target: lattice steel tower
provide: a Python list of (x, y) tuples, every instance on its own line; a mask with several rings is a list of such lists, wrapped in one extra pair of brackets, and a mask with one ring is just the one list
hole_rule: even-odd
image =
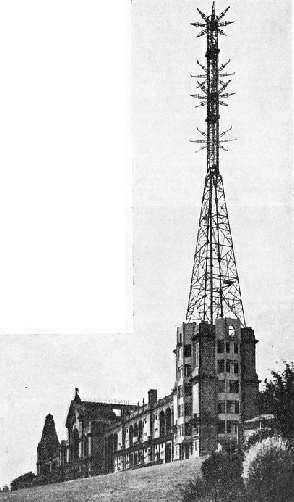
[(221, 28), (232, 23), (229, 21), (221, 21), (229, 7), (217, 17), (215, 13), (215, 2), (213, 2), (211, 15), (207, 16), (197, 9), (205, 23), (201, 22), (190, 23), (194, 26), (204, 28), (197, 36), (207, 35), (206, 67), (197, 61), (204, 73), (192, 77), (197, 78), (197, 86), (202, 93), (191, 96), (200, 100), (199, 106), (207, 106), (206, 132), (199, 131), (203, 138), (192, 141), (201, 144), (200, 150), (207, 148), (207, 171), (200, 215), (196, 249), (186, 318), (187, 322), (198, 321), (207, 321), (213, 325), (216, 318), (231, 317), (240, 319), (241, 325), (245, 327), (245, 320), (240, 288), (226, 203), (222, 177), (219, 168), (219, 149), (226, 150), (222, 144), (234, 140), (230, 139), (223, 139), (229, 130), (219, 133), (219, 105), (228, 106), (224, 99), (235, 93), (224, 92), (231, 81), (222, 79), (234, 74), (222, 72), (230, 61), (219, 66), (219, 60), (218, 35), (225, 35)]

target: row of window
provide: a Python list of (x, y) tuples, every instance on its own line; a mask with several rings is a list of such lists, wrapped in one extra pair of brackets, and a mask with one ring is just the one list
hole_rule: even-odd
[(218, 383), (218, 392), (221, 393), (226, 393), (224, 392), (233, 393), (239, 393), (240, 387), (239, 381), (237, 380), (219, 380)]
[(223, 352), (230, 353), (231, 351), (231, 349), (236, 354), (240, 353), (239, 352), (239, 346), (238, 342), (233, 342), (221, 340), (218, 340), (217, 343), (217, 352), (220, 353), (225, 353)]
[[(239, 374), (239, 363), (235, 361), (220, 359), (222, 360), (218, 360), (218, 373), (223, 373), (224, 371), (228, 372), (232, 372), (236, 374)], [(191, 365), (185, 364), (185, 365), (178, 368), (178, 378), (189, 377), (191, 376)]]
[(238, 422), (232, 421), (227, 421), (221, 420), (219, 421), (218, 422), (218, 433), (221, 434), (229, 433), (230, 434), (237, 434), (238, 432)]
[(224, 413), (239, 414), (239, 408), (240, 410), (239, 401), (219, 401), (218, 404), (218, 412), (219, 414)]
[(220, 359), (222, 360), (218, 360), (218, 373), (223, 373), (224, 371), (228, 372), (232, 372), (231, 371), (236, 374), (240, 373), (239, 372), (239, 363), (235, 361), (226, 360)]

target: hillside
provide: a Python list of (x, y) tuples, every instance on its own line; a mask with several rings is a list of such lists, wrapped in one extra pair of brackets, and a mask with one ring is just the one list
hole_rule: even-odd
[(180, 502), (181, 498), (181, 493), (186, 481), (192, 478), (195, 473), (200, 473), (200, 469), (202, 460), (198, 459), (192, 459), (152, 467), (117, 473), (112, 473), (107, 475), (84, 479), (69, 481), (63, 483), (30, 489), (25, 489), (5, 494), (0, 494), (0, 502), (4, 500), (11, 502), (65, 502), (95, 501), (132, 502)]

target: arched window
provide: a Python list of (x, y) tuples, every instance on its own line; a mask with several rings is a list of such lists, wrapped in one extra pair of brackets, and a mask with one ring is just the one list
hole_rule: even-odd
[(163, 410), (162, 410), (159, 415), (160, 427), (160, 436), (165, 436), (165, 415)]
[(143, 424), (141, 419), (139, 422), (138, 434), (138, 438), (140, 442), (142, 440), (143, 432)]
[(169, 408), (167, 408), (165, 415), (166, 434), (169, 434), (171, 431), (172, 426), (171, 419), (171, 409)]
[(73, 432), (73, 455), (75, 460), (78, 459), (79, 455), (79, 434), (77, 429), (75, 428)]
[(113, 450), (114, 452), (117, 451), (118, 447), (118, 436), (116, 432), (113, 436)]
[(84, 439), (84, 457), (88, 457), (88, 438), (87, 435)]
[(134, 431), (132, 424), (129, 428), (129, 444), (131, 447), (133, 443)]

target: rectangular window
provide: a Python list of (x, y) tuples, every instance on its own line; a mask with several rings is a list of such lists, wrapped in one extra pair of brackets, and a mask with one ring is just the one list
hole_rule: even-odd
[(190, 384), (185, 384), (184, 387), (184, 392), (186, 396), (191, 396), (192, 394), (192, 385)]
[(218, 392), (220, 393), (224, 393), (225, 391), (225, 380), (219, 380), (218, 383)]
[(237, 422), (231, 421), (227, 421), (227, 433), (233, 434), (237, 434), (238, 430), (238, 426)]
[(191, 415), (192, 411), (192, 407), (190, 403), (186, 403), (185, 406), (185, 415)]
[(224, 434), (225, 432), (225, 421), (223, 420), (219, 420), (218, 423), (218, 433), (220, 434)]
[(218, 340), (217, 345), (217, 352), (219, 353), (223, 353), (224, 351), (224, 341), (222, 340)]
[(237, 342), (235, 342), (234, 345), (234, 353), (237, 354), (239, 353), (239, 346)]
[(221, 414), (221, 413), (225, 413), (225, 401), (219, 401), (218, 404), (218, 413)]
[(237, 380), (231, 380), (230, 383), (229, 392), (232, 393), (239, 393), (239, 381)]
[(234, 373), (237, 374), (239, 373), (239, 363), (238, 362), (234, 362)]
[(223, 373), (224, 371), (224, 360), (218, 360), (218, 373)]
[(184, 357), (191, 357), (191, 344), (187, 344), (189, 345), (185, 345), (184, 348)]
[(187, 377), (191, 376), (191, 365), (185, 365), (184, 369), (184, 373), (185, 377)]
[(226, 342), (226, 353), (230, 353), (230, 342)]
[(236, 405), (239, 404), (237, 401), (228, 401), (227, 404), (227, 412), (231, 414), (233, 414), (237, 413), (236, 409)]
[(186, 436), (190, 436), (191, 434), (191, 424), (189, 423), (185, 423), (185, 434)]
[(230, 368), (231, 364), (229, 360), (227, 361), (226, 362), (226, 372), (230, 372)]

